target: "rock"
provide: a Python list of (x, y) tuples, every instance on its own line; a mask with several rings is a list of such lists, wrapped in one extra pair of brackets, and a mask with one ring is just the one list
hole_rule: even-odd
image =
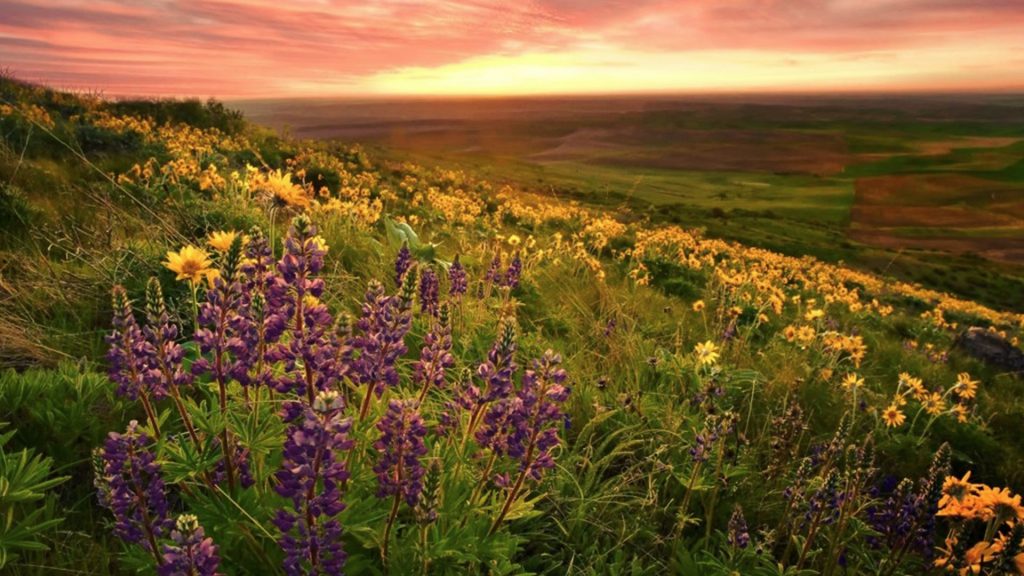
[(997, 334), (990, 332), (983, 328), (977, 327), (971, 327), (961, 334), (954, 343), (955, 347), (959, 348), (969, 355), (987, 364), (1012, 372), (1024, 373), (1024, 352)]

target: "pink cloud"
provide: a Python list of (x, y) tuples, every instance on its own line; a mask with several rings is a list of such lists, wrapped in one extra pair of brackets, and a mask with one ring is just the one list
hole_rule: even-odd
[(665, 53), (710, 50), (752, 50), (764, 52), (830, 54), (839, 59), (877, 57), (882, 52), (904, 52), (973, 36), (1005, 39), (1008, 52), (1022, 43), (1013, 40), (1024, 27), (1024, 9), (1019, 0), (628, 0), (484, 0), (423, 2), (410, 0), (299, 0), (184, 0), (148, 1), (6, 0), (0, 18), (0, 65), (25, 78), (62, 86), (95, 89), (118, 95), (186, 95), (234, 97), (278, 95), (315, 90), (358, 93), (362, 80), (375, 74), (402, 69), (431, 69), (481, 56), (568, 51), (595, 44), (635, 52)]

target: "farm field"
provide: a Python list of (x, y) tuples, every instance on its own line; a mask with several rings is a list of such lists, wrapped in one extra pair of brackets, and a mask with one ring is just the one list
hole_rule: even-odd
[(288, 129), (298, 137), (356, 139), (397, 158), (412, 155), (426, 162), (471, 169), (496, 182), (509, 182), (560, 198), (573, 198), (592, 205), (628, 205), (653, 219), (706, 228), (710, 235), (743, 241), (792, 254), (806, 254), (849, 263), (1015, 309), (1023, 307), (1021, 266), (1024, 262), (1024, 101), (1015, 96), (901, 96), (892, 98), (771, 96), (725, 97), (713, 102), (695, 97), (558, 99), (422, 100), (379, 102), (316, 100), (311, 102), (253, 101), (238, 103), (255, 121)]
[(1021, 257), (1023, 100), (1008, 97), (916, 98), (876, 101), (604, 99), (374, 103), (243, 103), (244, 114), (216, 100), (116, 99), (61, 91), (0, 76), (0, 515), (0, 573), (7, 575), (571, 574), (812, 576), (1024, 573), (1024, 325)]

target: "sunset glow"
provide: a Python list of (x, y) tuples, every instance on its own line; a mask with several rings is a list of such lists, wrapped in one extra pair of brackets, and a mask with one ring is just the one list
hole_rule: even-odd
[(0, 21), (0, 65), (19, 77), (70, 88), (98, 90), (111, 95), (178, 95), (236, 97), (395, 94), (513, 94), (708, 91), (1014, 90), (1024, 88), (1024, 6), (1014, 0), (733, 0), (692, 2), (544, 0), (511, 3), (495, 0), (420, 2), (393, 0), (365, 3), (346, 0), (262, 1), (137, 1), (13, 0), (5, 3)]

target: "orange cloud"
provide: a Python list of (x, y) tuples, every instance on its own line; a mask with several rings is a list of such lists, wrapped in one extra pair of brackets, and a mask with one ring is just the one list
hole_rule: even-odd
[(992, 89), (1024, 87), (1024, 70), (1009, 57), (1024, 50), (1024, 9), (1019, 0), (529, 0), (414, 1), (300, 0), (293, 1), (187, 0), (143, 1), (7, 0), (0, 15), (0, 64), (21, 77), (71, 88), (98, 89), (112, 95), (212, 95), (226, 98), (301, 95), (404, 93), (514, 93), (703, 90), (924, 89)]

